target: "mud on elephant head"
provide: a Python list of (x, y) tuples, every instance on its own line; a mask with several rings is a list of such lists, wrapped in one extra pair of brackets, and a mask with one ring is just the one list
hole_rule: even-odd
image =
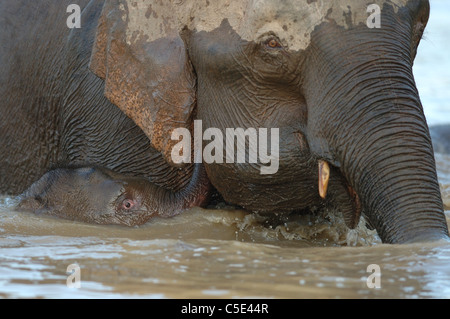
[[(429, 131), (412, 74), (413, 61), (429, 15), (429, 2), (424, 0), (335, 0), (331, 1), (315, 0), (222, 0), (174, 0), (170, 1), (106, 0), (100, 20), (90, 66), (94, 73), (105, 80), (105, 96), (134, 120), (150, 139), (152, 145), (171, 163), (171, 150), (177, 141), (171, 141), (171, 133), (176, 128), (192, 129), (193, 118), (203, 120), (203, 128), (280, 128), (280, 160), (278, 173), (271, 175), (260, 175), (259, 164), (206, 163), (209, 179), (226, 200), (253, 211), (268, 212), (294, 211), (312, 207), (332, 205), (342, 211), (349, 226), (355, 227), (362, 210), (385, 242), (407, 242), (448, 237), (448, 231), (438, 185), (434, 158)], [(368, 4), (377, 4), (381, 10), (381, 28), (368, 28)]]

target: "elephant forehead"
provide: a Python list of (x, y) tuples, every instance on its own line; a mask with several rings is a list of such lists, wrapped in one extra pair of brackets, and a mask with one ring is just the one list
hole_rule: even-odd
[(368, 1), (358, 0), (172, 0), (168, 1), (150, 0), (120, 0), (120, 8), (123, 12), (122, 18), (127, 24), (126, 36), (129, 44), (143, 37), (150, 42), (172, 35), (187, 27), (191, 30), (210, 32), (218, 28), (225, 19), (237, 34), (243, 39), (249, 41), (257, 41), (261, 35), (273, 32), (292, 50), (301, 50), (307, 48), (310, 42), (310, 36), (315, 27), (326, 21), (334, 21), (339, 25), (346, 28), (366, 22), (369, 15), (367, 11), (369, 5), (375, 4), (383, 8), (384, 4), (391, 5), (396, 13), (400, 7), (405, 7), (409, 0), (372, 0)]

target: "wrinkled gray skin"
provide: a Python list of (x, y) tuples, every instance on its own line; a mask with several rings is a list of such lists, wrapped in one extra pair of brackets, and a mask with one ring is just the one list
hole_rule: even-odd
[[(69, 2), (49, 2), (51, 15), (46, 18), (42, 9), (7, 0), (0, 4), (1, 39), (0, 57), (7, 70), (0, 75), (0, 94), (8, 100), (0, 105), (2, 112), (0, 150), (12, 149), (0, 164), (3, 189), (18, 188), (38, 178), (63, 157), (69, 164), (79, 161), (121, 171), (134, 172), (167, 183), (171, 181), (180, 189), (186, 186), (192, 165), (175, 171), (170, 156), (172, 130), (179, 127), (191, 129), (193, 119), (203, 120), (203, 130), (210, 128), (280, 128), (280, 170), (275, 175), (260, 175), (260, 164), (205, 164), (209, 180), (227, 201), (253, 211), (268, 213), (290, 212), (312, 208), (334, 206), (342, 212), (349, 226), (354, 227), (362, 210), (385, 243), (399, 243), (448, 239), (448, 230), (438, 183), (431, 138), (412, 73), (413, 60), (429, 16), (429, 2), (425, 0), (374, 0), (382, 9), (382, 29), (369, 29), (366, 24), (366, 5), (360, 0), (317, 0), (211, 1), (93, 0), (88, 4), (82, 0), (84, 28), (69, 33), (59, 15)], [(329, 190), (325, 199), (318, 195), (318, 165), (321, 161), (330, 164)], [(142, 132), (129, 133), (137, 127), (113, 109), (113, 104), (119, 108), (141, 128), (153, 148), (141, 148), (135, 137), (142, 138)], [(28, 32), (40, 28), (33, 36), (22, 36), (23, 22), (42, 16), (40, 23), (28, 25)], [(157, 165), (144, 160), (139, 150), (163, 156), (153, 156)], [(14, 26), (19, 32), (8, 27), (12, 16), (24, 17)], [(169, 172), (175, 174), (174, 179), (160, 178)]]

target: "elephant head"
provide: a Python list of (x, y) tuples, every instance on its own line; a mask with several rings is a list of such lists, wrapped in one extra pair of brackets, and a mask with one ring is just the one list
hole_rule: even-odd
[(333, 205), (342, 211), (349, 226), (354, 227), (362, 210), (376, 229), (384, 242), (397, 243), (444, 238), (449, 236), (437, 180), (434, 156), (428, 128), (412, 73), (414, 57), (429, 15), (429, 2), (424, 0), (374, 0), (370, 2), (375, 13), (380, 10), (381, 25), (368, 25), (368, 2), (357, 0), (283, 0), (204, 0), (164, 1), (106, 0), (99, 24), (96, 43), (91, 57), (91, 70), (105, 80), (105, 95), (139, 125), (149, 138), (152, 144), (172, 165), (171, 150), (176, 142), (171, 140), (171, 132), (177, 128), (193, 129), (193, 118), (202, 120), (203, 129), (216, 128), (224, 131), (228, 128), (279, 128), (279, 170), (273, 175), (260, 175), (261, 163), (232, 163), (220, 162), (205, 164), (210, 180), (226, 200), (253, 211), (268, 212), (294, 211), (316, 206)]

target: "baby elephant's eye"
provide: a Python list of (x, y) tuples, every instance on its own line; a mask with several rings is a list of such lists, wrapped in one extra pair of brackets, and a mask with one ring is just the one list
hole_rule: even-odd
[(125, 199), (122, 203), (122, 209), (126, 210), (130, 210), (130, 209), (134, 208), (135, 204), (133, 200), (127, 199)]

